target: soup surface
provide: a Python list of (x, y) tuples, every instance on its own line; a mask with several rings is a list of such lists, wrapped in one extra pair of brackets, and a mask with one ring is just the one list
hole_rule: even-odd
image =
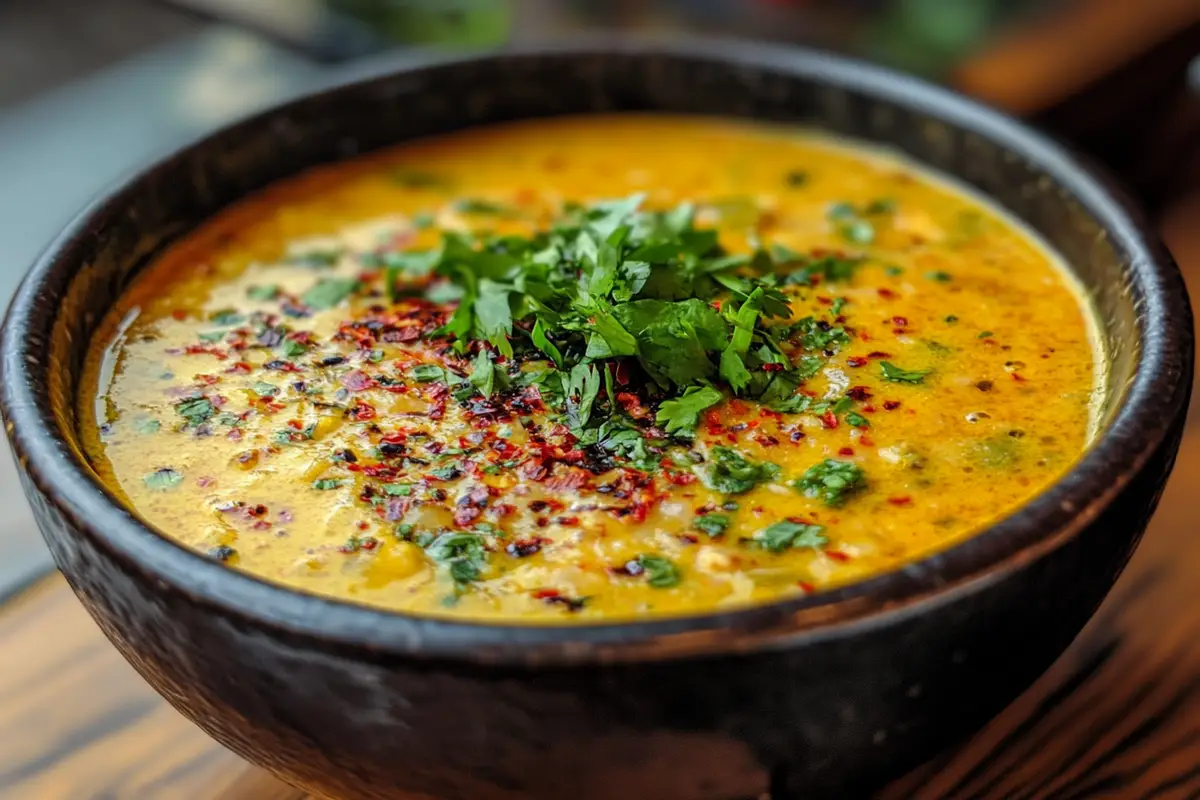
[(86, 448), (103, 481), (159, 531), (216, 560), (288, 586), (393, 609), (464, 617), (585, 620), (700, 611), (810, 592), (867, 578), (959, 541), (1029, 500), (1070, 467), (1088, 443), (1098, 371), (1089, 316), (1070, 279), (1024, 231), (976, 201), (889, 156), (841, 147), (793, 130), (692, 117), (612, 116), (519, 123), (413, 143), (370, 158), (314, 171), (238, 204), (168, 250), (130, 290), (94, 342), (81, 407)]

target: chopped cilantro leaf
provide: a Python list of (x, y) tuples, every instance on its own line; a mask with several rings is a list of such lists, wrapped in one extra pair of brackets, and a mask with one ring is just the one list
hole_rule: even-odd
[(806, 548), (819, 549), (829, 543), (823, 532), (823, 526), (783, 520), (772, 524), (754, 534), (753, 541), (763, 548), (775, 553), (781, 553), (787, 550), (797, 548)]
[(415, 381), (424, 383), (443, 380), (445, 376), (445, 372), (441, 367), (431, 364), (421, 364), (412, 368), (409, 374)]
[(281, 291), (279, 286), (273, 285), (261, 285), (251, 286), (247, 291), (247, 295), (248, 299), (262, 301), (270, 301), (276, 299), (279, 295)]
[(315, 310), (325, 310), (335, 307), (359, 288), (360, 284), (357, 279), (347, 278), (325, 278), (320, 280), (304, 293), (301, 298), (301, 302), (306, 306)]
[(929, 280), (945, 283), (950, 282), (954, 279), (952, 277), (948, 272), (940, 271), (933, 271), (925, 273), (924, 277)]
[(827, 459), (809, 468), (800, 479), (794, 482), (793, 486), (809, 497), (820, 497), (826, 505), (835, 506), (840, 505), (847, 497), (865, 486), (865, 474), (859, 466), (851, 462)]
[(174, 469), (168, 468), (162, 468), (153, 472), (146, 474), (143, 479), (146, 486), (150, 489), (160, 491), (171, 489), (179, 485), (183, 479), (183, 475)]
[(888, 381), (899, 383), (918, 384), (922, 383), (925, 376), (929, 374), (932, 370), (906, 370), (895, 365), (887, 361), (879, 361), (883, 378)]
[(977, 339), (984, 339), (992, 337), (995, 334), (991, 331), (983, 331), (977, 335)]
[(721, 402), (723, 396), (718, 390), (710, 386), (701, 387), (693, 386), (687, 388), (680, 398), (664, 401), (660, 406), (655, 418), (656, 423), (664, 424), (667, 433), (671, 434), (693, 430), (699, 421), (700, 414), (708, 408)]
[(342, 481), (335, 479), (319, 479), (313, 481), (312, 488), (319, 491), (327, 491), (335, 489), (342, 485)]
[(174, 408), (179, 415), (183, 417), (189, 426), (197, 426), (206, 421), (214, 414), (215, 410), (213, 405), (207, 397), (197, 397), (183, 400), (175, 404)]
[(719, 536), (725, 532), (731, 521), (729, 516), (725, 514), (714, 513), (710, 513), (698, 517), (692, 522), (692, 527), (702, 532), (711, 537)]
[(852, 411), (846, 414), (846, 422), (853, 427), (865, 428), (871, 427), (869, 421), (863, 416), (857, 412)]
[(709, 450), (710, 459), (706, 469), (701, 472), (702, 479), (709, 488), (726, 494), (739, 494), (750, 490), (759, 484), (773, 479), (779, 474), (779, 466), (770, 462), (757, 463), (748, 460), (739, 452), (729, 447), (717, 446)]
[(681, 571), (672, 561), (662, 556), (650, 554), (642, 554), (637, 557), (636, 561), (642, 568), (647, 576), (649, 585), (655, 588), (670, 588), (678, 585), (682, 579)]

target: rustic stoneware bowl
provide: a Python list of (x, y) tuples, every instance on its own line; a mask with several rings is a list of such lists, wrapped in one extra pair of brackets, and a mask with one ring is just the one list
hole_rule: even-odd
[[(727, 43), (592, 43), (386, 69), (269, 111), (180, 150), (120, 184), (76, 218), (33, 267), (9, 311), (3, 334), (2, 408), (28, 497), (53, 556), (83, 603), (126, 658), (167, 700), (226, 746), (296, 785), (339, 797), (718, 800), (856, 795), (911, 766), (996, 713), (1051, 663), (1089, 618), (1125, 564), (1157, 502), (1178, 448), (1194, 368), (1191, 313), (1181, 276), (1141, 215), (1092, 168), (1023, 126), (951, 93), (878, 69), (812, 52)], [(615, 625), (480, 625), (391, 614), (286, 589), (214, 563), (159, 536), (101, 486), (79, 448), (72, 403), (87, 343), (102, 316), (148, 260), (216, 211), (279, 178), (405, 139), (515, 118), (618, 110), (658, 110), (790, 121), (892, 148), (976, 188), (1036, 230), (1064, 256), (1088, 289), (1101, 321), (1110, 379), (1098, 440), (1069, 475), (1029, 505), (963, 544), (898, 571), (832, 592), (742, 610)]]

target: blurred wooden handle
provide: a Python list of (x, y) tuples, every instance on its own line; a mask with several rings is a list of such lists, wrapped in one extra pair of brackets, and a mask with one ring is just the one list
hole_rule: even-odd
[(1062, 10), (1005, 38), (962, 65), (953, 76), (957, 87), (985, 101), (1026, 117), (1109, 166), (1150, 207), (1156, 210), (1200, 179), (1200, 86), (1200, 75), (1188, 77), (1200, 70), (1200, 0), (1087, 0), (1066, 5)]

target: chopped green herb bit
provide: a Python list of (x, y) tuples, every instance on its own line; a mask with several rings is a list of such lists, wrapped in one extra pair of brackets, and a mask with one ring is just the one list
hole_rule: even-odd
[(932, 271), (925, 273), (924, 277), (929, 280), (945, 283), (950, 282), (954, 279), (952, 277), (949, 273), (942, 271)]
[(225, 309), (211, 313), (208, 320), (216, 325), (223, 326), (231, 326), (240, 324), (245, 321), (245, 317), (235, 309)]
[(809, 180), (809, 175), (806, 171), (797, 169), (788, 172), (785, 178), (786, 185), (792, 188), (798, 188), (807, 184)]
[(158, 491), (163, 491), (171, 489), (179, 485), (183, 479), (183, 475), (179, 472), (170, 468), (161, 468), (144, 476), (143, 480), (146, 486), (150, 489)]
[(342, 481), (335, 479), (318, 479), (312, 482), (312, 488), (319, 491), (328, 491), (336, 489), (342, 485)]
[(885, 275), (892, 277), (896, 277), (901, 275), (905, 272), (902, 267), (895, 265), (890, 265), (885, 268)]
[(382, 488), (385, 494), (392, 496), (410, 496), (412, 493), (412, 484), (383, 484)]
[(214, 343), (222, 341), (226, 336), (228, 332), (223, 330), (221, 331), (201, 332), (199, 335), (200, 340), (207, 343)]
[(307, 346), (301, 342), (294, 339), (289, 338), (284, 340), (280, 346), (283, 355), (289, 358), (294, 358), (307, 352)]
[(421, 364), (412, 368), (409, 374), (415, 380), (423, 383), (443, 380), (445, 377), (445, 372), (441, 367), (431, 364)]
[(723, 398), (722, 394), (712, 386), (699, 387), (693, 386), (687, 388), (682, 396), (676, 399), (668, 400), (661, 404), (655, 418), (656, 422), (665, 425), (666, 432), (670, 434), (693, 431), (698, 423), (701, 413), (720, 402)]
[(477, 198), (464, 198), (455, 202), (454, 207), (457, 212), (465, 214), (484, 215), (508, 215), (512, 212), (508, 207), (496, 202)]
[(294, 265), (315, 268), (328, 268), (336, 265), (343, 255), (343, 250), (312, 250), (290, 254), (286, 259), (286, 263)]
[(739, 452), (729, 447), (715, 446), (709, 452), (710, 460), (706, 469), (701, 472), (702, 479), (709, 488), (726, 494), (741, 494), (760, 484), (774, 479), (779, 473), (779, 466), (770, 462), (757, 463), (748, 460)]
[(144, 435), (151, 435), (157, 433), (161, 428), (161, 423), (156, 419), (149, 418), (142, 420), (137, 423), (135, 428), (138, 433)]
[(475, 533), (447, 532), (437, 536), (425, 545), (426, 554), (433, 560), (445, 566), (451, 578), (460, 589), (480, 578), (487, 563), (487, 553), (484, 538)]
[(808, 469), (802, 477), (792, 485), (809, 497), (820, 497), (826, 505), (835, 506), (840, 505), (847, 497), (865, 486), (865, 472), (855, 463), (830, 459), (826, 459)]
[(211, 401), (205, 397), (197, 397), (183, 400), (175, 404), (174, 408), (178, 414), (184, 418), (188, 426), (198, 426), (213, 416), (215, 409)]
[(389, 173), (389, 178), (396, 184), (412, 189), (442, 188), (448, 185), (447, 179), (433, 173), (402, 168), (396, 168)]
[(866, 428), (870, 427), (870, 422), (863, 416), (857, 412), (853, 411), (847, 413), (845, 418), (847, 423), (852, 426), (862, 428)]
[(919, 384), (923, 382), (923, 379), (933, 370), (907, 370), (899, 367), (887, 361), (880, 361), (882, 376), (885, 380), (898, 383)]
[(994, 336), (994, 333), (991, 331), (983, 331), (977, 335), (977, 339), (985, 339)]
[(280, 287), (274, 284), (270, 285), (251, 286), (247, 291), (247, 295), (248, 299), (260, 301), (270, 301), (274, 300), (280, 295), (281, 291)]
[(808, 548), (819, 549), (828, 544), (828, 540), (823, 534), (823, 526), (784, 520), (772, 524), (754, 534), (753, 541), (763, 548), (775, 553), (781, 553), (790, 549)]
[(650, 554), (643, 554), (638, 556), (636, 560), (645, 572), (649, 585), (655, 588), (670, 588), (678, 585), (682, 579), (682, 574), (678, 566), (668, 559), (662, 556)]
[(253, 392), (261, 397), (273, 397), (279, 393), (279, 387), (264, 381), (258, 381), (253, 384), (251, 388)]
[(301, 296), (301, 302), (306, 306), (315, 310), (326, 310), (336, 306), (356, 291), (360, 285), (358, 279), (346, 278), (325, 278), (320, 280)]
[(727, 514), (709, 513), (698, 517), (692, 522), (692, 527), (704, 533), (710, 537), (714, 537), (722, 535), (731, 523), (731, 519)]
[(960, 318), (955, 315), (947, 315), (943, 320), (948, 324), (953, 324), (958, 322)]

